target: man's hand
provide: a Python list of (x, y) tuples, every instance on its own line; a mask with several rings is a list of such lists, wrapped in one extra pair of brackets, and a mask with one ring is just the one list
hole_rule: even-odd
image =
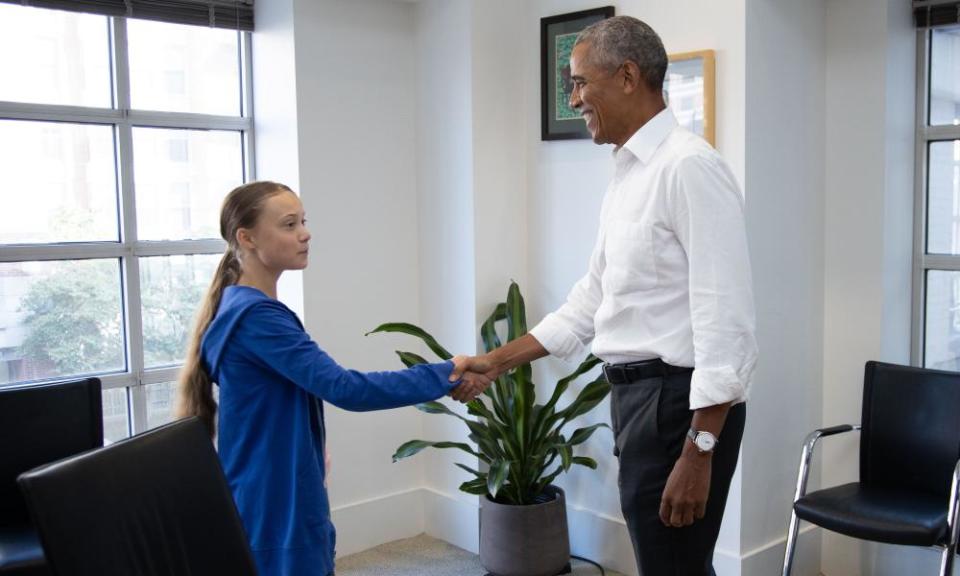
[(450, 396), (455, 400), (464, 403), (471, 401), (488, 388), (492, 381), (486, 374), (468, 371), (464, 367), (472, 358), (465, 356), (458, 356), (453, 359), (454, 365), (454, 369), (450, 377), (450, 381), (461, 380), (460, 384), (450, 392)]
[(495, 369), (495, 364), (489, 354), (475, 356), (458, 356), (453, 359), (455, 365), (450, 377), (450, 381), (456, 381), (465, 377), (466, 374), (471, 373), (482, 375), (489, 380), (492, 380), (499, 376)]
[(678, 527), (687, 526), (704, 517), (710, 488), (712, 465), (712, 454), (700, 454), (694, 446), (684, 439), (685, 446), (668, 479), (662, 496), (659, 514), (663, 524), (669, 527)]

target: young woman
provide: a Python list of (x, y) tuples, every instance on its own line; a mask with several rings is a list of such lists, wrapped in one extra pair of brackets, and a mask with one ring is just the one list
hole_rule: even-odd
[(214, 434), (218, 404), (213, 400), (212, 383), (219, 385), (219, 455), (241, 517), (261, 576), (329, 576), (334, 570), (335, 531), (331, 523), (325, 481), (323, 400), (350, 411), (386, 409), (435, 399), (449, 393), (461, 402), (474, 398), (490, 381), (472, 374), (463, 381), (449, 382), (454, 362), (420, 365), (401, 371), (366, 373), (343, 369), (311, 340), (295, 314), (276, 299), (278, 277), (285, 271), (307, 267), (309, 238), (301, 200), (286, 186), (271, 182), (253, 182), (234, 189), (225, 199), (220, 214), (220, 232), (228, 246), (197, 315), (195, 330), (180, 380), (178, 411), (180, 416), (198, 415)]

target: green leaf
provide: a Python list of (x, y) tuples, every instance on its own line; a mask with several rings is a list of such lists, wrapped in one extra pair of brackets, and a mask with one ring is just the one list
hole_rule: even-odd
[(506, 306), (508, 325), (508, 341), (512, 341), (527, 333), (527, 329), (525, 311), (525, 305), (518, 286), (516, 282), (511, 282), (508, 291)]
[(562, 415), (563, 422), (565, 423), (591, 410), (605, 398), (609, 394), (611, 387), (609, 383), (602, 376), (587, 385), (580, 393), (574, 401), (557, 415)]
[(481, 335), (484, 345), (485, 351), (489, 352), (501, 346), (501, 342), (496, 332), (495, 323), (506, 318), (506, 304), (501, 303), (496, 306), (494, 311), (485, 321), (481, 327)]
[(580, 376), (588, 372), (602, 361), (590, 353), (574, 372), (558, 381), (558, 382), (551, 397), (538, 417), (535, 422), (533, 434), (537, 437), (544, 435), (549, 427), (548, 422), (553, 420), (552, 418), (555, 413), (555, 407), (562, 395), (567, 389), (570, 383)]
[(588, 457), (578, 456), (572, 459), (572, 463), (576, 465), (581, 465), (595, 470), (597, 467), (597, 462), (593, 459)]
[(568, 444), (561, 444), (557, 446), (557, 451), (561, 457), (562, 467), (564, 471), (568, 471), (572, 463), (573, 456), (572, 453), (572, 447)]
[(428, 361), (422, 357), (414, 353), (400, 351), (396, 351), (396, 354), (400, 357), (401, 361), (407, 368), (411, 367), (415, 365), (424, 364), (428, 363)]
[(506, 460), (496, 460), (491, 465), (487, 477), (487, 490), (490, 495), (495, 498), (508, 474), (510, 469), (510, 462)]
[(482, 473), (463, 464), (455, 461), (454, 465), (482, 479), (486, 479), (486, 474)]
[(421, 440), (411, 440), (401, 445), (396, 451), (392, 458), (394, 462), (414, 455), (428, 447), (443, 449), (456, 448), (475, 456), (485, 462), (489, 463), (489, 459), (474, 450), (468, 445), (464, 443), (452, 442), (433, 442)]
[(596, 429), (601, 428), (610, 428), (610, 426), (604, 423), (599, 423), (594, 425), (577, 429), (572, 434), (568, 442), (571, 446), (575, 446), (584, 442), (593, 434)]
[(419, 410), (431, 414), (445, 414), (466, 421), (464, 417), (451, 410), (443, 404), (437, 401), (430, 401), (414, 405)]
[(412, 324), (406, 323), (384, 323), (365, 335), (383, 332), (398, 333), (405, 333), (420, 338), (428, 347), (443, 360), (451, 359), (453, 355), (441, 346), (432, 336), (422, 329)]
[(478, 478), (473, 480), (462, 483), (459, 487), (460, 490), (467, 493), (477, 495), (483, 495), (487, 493), (487, 480), (485, 479)]

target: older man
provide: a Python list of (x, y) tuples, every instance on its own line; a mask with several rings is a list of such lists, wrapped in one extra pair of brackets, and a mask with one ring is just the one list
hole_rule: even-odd
[(494, 376), (549, 353), (568, 359), (580, 358), (587, 344), (605, 362), (604, 373), (612, 385), (611, 412), (619, 470), (621, 505), (643, 576), (696, 576), (713, 574), (712, 557), (744, 428), (746, 402), (757, 354), (749, 261), (745, 233), (742, 192), (726, 163), (705, 141), (680, 127), (664, 103), (662, 87), (668, 60), (661, 40), (651, 28), (633, 17), (619, 16), (593, 24), (579, 35), (570, 59), (574, 87), (569, 103), (582, 114), (595, 144), (614, 144), (615, 173), (603, 200), (599, 232), (586, 275), (573, 287), (564, 306), (546, 317), (526, 335), (486, 355), (471, 358), (464, 368)]

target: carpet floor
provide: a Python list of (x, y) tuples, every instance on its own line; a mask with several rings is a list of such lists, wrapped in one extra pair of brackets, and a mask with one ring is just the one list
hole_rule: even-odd
[[(486, 572), (481, 565), (478, 556), (440, 540), (422, 534), (416, 537), (392, 542), (355, 554), (338, 559), (336, 563), (336, 576), (484, 576)], [(571, 576), (599, 576), (600, 570), (593, 565), (577, 560), (572, 560), (571, 565), (573, 570)], [(624, 576), (608, 569), (606, 576)]]

